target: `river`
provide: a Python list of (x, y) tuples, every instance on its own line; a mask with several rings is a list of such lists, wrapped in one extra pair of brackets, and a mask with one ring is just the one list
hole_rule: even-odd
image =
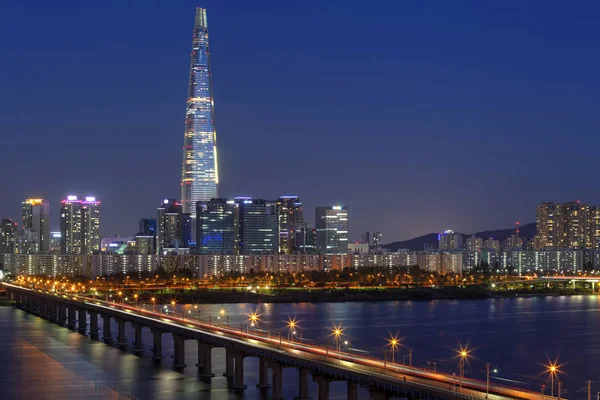
[[(289, 317), (295, 317), (299, 324), (298, 338), (324, 344), (334, 323), (342, 325), (344, 335), (349, 341), (349, 351), (366, 353), (383, 357), (383, 349), (390, 335), (398, 335), (403, 346), (394, 355), (396, 362), (408, 361), (408, 348), (413, 348), (413, 363), (426, 367), (428, 361), (440, 371), (458, 372), (457, 348), (467, 345), (471, 356), (466, 368), (466, 375), (485, 380), (485, 363), (491, 363), (491, 382), (538, 390), (548, 377), (545, 368), (549, 360), (558, 360), (561, 371), (558, 376), (566, 390), (564, 396), (570, 399), (585, 399), (584, 382), (592, 379), (594, 396), (600, 389), (600, 363), (594, 361), (600, 352), (600, 298), (595, 296), (571, 296), (473, 300), (331, 303), (197, 305), (177, 306), (177, 313), (197, 313), (204, 318), (218, 316), (220, 307), (226, 308), (231, 325), (246, 327), (246, 314), (258, 308), (261, 321), (258, 329), (282, 329)], [(183, 375), (170, 370), (173, 344), (168, 335), (163, 336), (163, 359), (161, 365), (155, 365), (149, 357), (152, 340), (149, 330), (144, 330), (145, 353), (142, 359), (9, 307), (0, 307), (0, 385), (4, 398), (70, 398), (209, 399), (239, 399), (227, 390), (226, 378), (220, 376), (224, 369), (224, 349), (213, 349), (213, 371), (217, 375), (210, 386), (195, 379), (197, 347), (194, 341), (186, 341), (186, 369)], [(246, 399), (262, 399), (263, 395), (255, 387), (258, 380), (258, 361), (249, 357), (245, 362)], [(297, 375), (295, 369), (284, 369), (284, 397), (292, 399), (297, 393)], [(345, 383), (336, 382), (331, 385), (331, 399), (345, 399)], [(311, 397), (317, 400), (316, 385), (311, 383)], [(360, 398), (367, 399), (367, 391), (361, 388)], [(128, 330), (128, 340), (132, 342), (132, 332)]]

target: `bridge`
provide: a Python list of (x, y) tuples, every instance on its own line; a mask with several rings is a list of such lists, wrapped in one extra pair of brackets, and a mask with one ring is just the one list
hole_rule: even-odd
[[(320, 346), (272, 335), (239, 327), (191, 318), (171, 314), (167, 315), (140, 307), (104, 301), (89, 297), (64, 294), (3, 283), (5, 290), (21, 309), (84, 335), (88, 333), (93, 340), (99, 340), (99, 317), (103, 322), (103, 340), (108, 344), (112, 344), (111, 319), (116, 320), (117, 330), (116, 346), (123, 350), (127, 348), (126, 324), (131, 323), (134, 332), (133, 353), (139, 355), (143, 353), (142, 329), (149, 328), (153, 336), (152, 358), (158, 362), (162, 359), (162, 342), (164, 334), (170, 335), (174, 345), (173, 367), (180, 372), (187, 367), (185, 363), (185, 342), (190, 339), (198, 342), (198, 377), (209, 383), (214, 375), (212, 368), (212, 348), (225, 347), (226, 361), (224, 376), (228, 377), (230, 388), (241, 394), (245, 390), (243, 361), (245, 357), (257, 357), (259, 361), (259, 388), (272, 391), (271, 398), (275, 400), (284, 399), (282, 392), (282, 369), (295, 368), (298, 372), (298, 400), (309, 400), (309, 377), (318, 384), (318, 400), (329, 400), (329, 384), (333, 381), (347, 381), (347, 400), (358, 400), (358, 385), (368, 388), (371, 400), (387, 400), (395, 397), (417, 399), (425, 396), (442, 399), (488, 399), (492, 400), (511, 399), (551, 400), (561, 398), (473, 379), (400, 364)], [(269, 383), (269, 368), (272, 372)]]

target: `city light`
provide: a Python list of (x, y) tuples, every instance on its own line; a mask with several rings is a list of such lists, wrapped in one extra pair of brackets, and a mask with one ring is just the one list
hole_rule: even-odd
[(254, 311), (250, 310), (250, 314), (248, 314), (248, 318), (247, 320), (250, 324), (251, 327), (256, 327), (260, 321), (260, 314), (258, 314), (258, 309)]

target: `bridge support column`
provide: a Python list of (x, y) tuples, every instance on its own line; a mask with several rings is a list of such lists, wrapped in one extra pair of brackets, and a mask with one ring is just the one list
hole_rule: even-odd
[(98, 323), (98, 313), (96, 312), (89, 312), (90, 318), (90, 338), (94, 340), (98, 340), (99, 336)]
[(270, 388), (271, 386), (268, 382), (268, 365), (267, 361), (263, 358), (259, 358), (259, 382), (256, 386), (257, 388), (264, 389)]
[(153, 344), (152, 353), (153, 351), (152, 359), (157, 362), (159, 361), (163, 358), (162, 355), (162, 331), (161, 331), (157, 329), (153, 329), (152, 331), (153, 339)]
[(235, 375), (233, 388), (240, 391), (246, 389), (247, 386), (244, 383), (244, 372), (243, 361), (245, 357), (243, 353), (239, 352), (234, 353), (235, 365)]
[(45, 317), (48, 321), (53, 321), (54, 317), (54, 310), (55, 306), (54, 303), (50, 302), (48, 302), (47, 304), (46, 302)]
[(103, 339), (105, 343), (110, 344), (112, 341), (111, 324), (111, 320), (110, 316), (106, 315), (102, 315), (103, 323)]
[(373, 400), (388, 400), (389, 397), (388, 396), (386, 392), (375, 390), (370, 390), (369, 394), (369, 398)]
[(174, 362), (174, 368), (179, 371), (183, 371), (186, 366), (185, 361), (185, 338), (177, 335), (173, 335), (174, 345), (174, 356), (173, 354)]
[(85, 309), (81, 308), (78, 311), (78, 331), (79, 333), (84, 335), (86, 334), (86, 330), (87, 322), (86, 313)]
[(318, 399), (321, 400), (329, 400), (329, 389), (330, 379), (326, 377), (313, 375), (313, 381), (317, 383), (318, 385)]
[(212, 346), (199, 340), (197, 341), (198, 349), (198, 363), (195, 365), (199, 368), (198, 373), (199, 377), (205, 380), (209, 380), (216, 375), (212, 373)]
[(281, 364), (276, 362), (270, 363), (270, 365), (272, 372), (272, 400), (283, 400), (284, 398), (282, 394), (282, 389), (283, 385), (282, 380), (282, 376), (283, 368)]
[(309, 393), (309, 371), (304, 368), (298, 368), (299, 376), (299, 396), (294, 399), (296, 400), (310, 400)]
[(76, 311), (74, 307), (73, 306), (69, 306), (68, 309), (68, 313), (67, 328), (71, 330), (74, 330), (75, 326), (76, 316)]
[(117, 319), (118, 328), (117, 341), (117, 346), (124, 351), (127, 345), (127, 340), (125, 332), (125, 326), (126, 322), (125, 321), (121, 319)]
[(134, 327), (135, 334), (134, 337), (134, 346), (133, 350), (134, 354), (142, 356), (143, 351), (142, 330), (143, 326), (139, 324), (135, 324)]
[(348, 382), (347, 385), (347, 399), (350, 400), (358, 400), (358, 384), (354, 382)]
[(231, 378), (235, 376), (234, 369), (234, 362), (233, 351), (229, 349), (226, 349), (226, 372), (222, 375), (229, 378)]
[(66, 307), (65, 304), (60, 303), (58, 309), (58, 324), (61, 326), (65, 326), (67, 319)]

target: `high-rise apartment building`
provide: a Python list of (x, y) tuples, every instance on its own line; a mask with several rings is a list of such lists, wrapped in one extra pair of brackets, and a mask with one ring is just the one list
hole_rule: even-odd
[(177, 249), (185, 246), (183, 242), (184, 235), (183, 230), (183, 221), (182, 204), (173, 199), (165, 199), (161, 205), (157, 208), (157, 231), (156, 248), (157, 254), (161, 255), (170, 250), (167, 249)]
[(596, 224), (600, 221), (600, 215), (596, 208), (576, 201), (561, 204), (548, 202), (539, 204), (537, 208), (536, 218), (537, 234), (535, 239), (536, 247), (539, 250), (554, 248), (560, 249), (565, 248), (572, 248), (591, 249), (595, 247), (599, 237), (600, 229)]
[(49, 252), (50, 246), (50, 223), (49, 202), (43, 199), (27, 199), (22, 202), (22, 216), (24, 235), (31, 236), (31, 252), (36, 253), (45, 253)]
[(464, 248), (464, 240), (462, 235), (451, 230), (446, 230), (445, 232), (438, 234), (438, 248), (441, 250), (455, 250)]
[(270, 254), (277, 253), (279, 249), (279, 237), (278, 226), (277, 203), (274, 201), (268, 201), (261, 199), (254, 199), (247, 197), (236, 197), (237, 209), (238, 239), (238, 250), (240, 254)]
[(291, 254), (296, 250), (295, 246), (296, 242), (295, 236), (304, 223), (304, 217), (302, 203), (297, 196), (282, 196), (276, 201), (278, 220), (279, 242), (279, 253), (284, 254)]
[(89, 254), (100, 250), (100, 237), (99, 233), (100, 219), (100, 202), (95, 197), (89, 196), (82, 200), (78, 199), (76, 195), (69, 195), (66, 199), (61, 202), (60, 234), (61, 246), (61, 254)]
[(347, 206), (334, 205), (336, 206), (324, 206), (316, 208), (316, 243), (318, 252), (324, 254), (346, 254), (348, 251), (348, 211)]
[(88, 196), (81, 203), (82, 231), (82, 254), (90, 254), (94, 252), (100, 251), (100, 236), (99, 232), (100, 220), (100, 202), (94, 197)]
[(196, 219), (196, 253), (201, 254), (237, 254), (237, 225), (236, 221), (237, 209), (237, 205), (234, 200), (220, 199), (213, 199), (208, 202), (197, 202)]
[(197, 201), (207, 201), (217, 197), (218, 171), (216, 136), (214, 117), (214, 103), (211, 79), (209, 40), (206, 12), (204, 8), (197, 8), (194, 25), (186, 116), (183, 153), (181, 192), (183, 213), (190, 214), (195, 220), (196, 206)]
[(364, 243), (365, 243), (369, 246), (371, 246), (371, 237), (370, 232), (363, 232), (365, 233), (361, 233), (361, 242)]
[(10, 219), (2, 219), (0, 225), (0, 254), (15, 254), (17, 249), (16, 249), (17, 223)]
[(484, 246), (483, 239), (472, 235), (466, 239), (466, 247), (467, 251), (471, 252), (480, 251)]
[(381, 232), (375, 232), (374, 231), (373, 236), (372, 240), (373, 240), (372, 246), (376, 248), (380, 248), (382, 245), (383, 244), (382, 239), (383, 236)]

